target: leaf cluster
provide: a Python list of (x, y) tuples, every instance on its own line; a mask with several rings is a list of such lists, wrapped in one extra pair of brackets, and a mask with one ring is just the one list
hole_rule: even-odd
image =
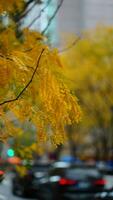
[[(2, 31), (0, 33), (0, 89), (0, 116), (3, 123), (6, 128), (4, 129), (4, 133), (0, 135), (0, 139), (4, 141), (11, 136), (12, 137), (19, 134), (20, 130), (15, 131), (15, 126), (13, 129), (13, 125), (11, 119), (6, 117), (6, 113), (12, 112), (19, 121), (23, 123), (26, 119), (36, 126), (37, 132), (37, 138), (36, 136), (37, 145), (40, 146), (47, 141), (51, 141), (55, 145), (62, 143), (66, 140), (65, 125), (70, 124), (78, 123), (80, 119), (81, 115), (80, 107), (79, 107), (77, 99), (71, 94), (63, 79), (63, 66), (57, 51), (56, 49), (52, 50), (44, 43), (44, 37), (40, 33), (35, 31), (31, 31), (27, 28), (22, 30), (21, 38), (17, 37), (15, 29), (18, 27), (13, 24), (11, 24)], [(1, 8), (1, 12), (6, 9), (7, 12), (10, 13), (10, 9), (13, 13), (13, 8), (23, 9), (23, 1), (10, 0), (12, 1), (6, 1), (6, 5), (3, 0), (0, 2)]]
[(67, 72), (67, 76), (70, 80), (70, 88), (75, 89), (75, 93), (78, 97), (82, 106), (83, 111), (84, 115), (82, 122), (79, 126), (78, 124), (79, 130), (76, 130), (81, 134), (85, 136), (85, 133), (90, 134), (91, 130), (97, 128), (107, 130), (108, 134), (110, 129), (111, 123), (113, 116), (111, 109), (113, 105), (113, 92), (112, 94), (113, 88), (113, 45), (112, 47), (113, 39), (113, 27), (98, 27), (94, 30), (89, 31), (84, 33), (82, 39), (74, 46), (68, 51), (63, 53), (62, 56), (63, 62), (68, 64)]

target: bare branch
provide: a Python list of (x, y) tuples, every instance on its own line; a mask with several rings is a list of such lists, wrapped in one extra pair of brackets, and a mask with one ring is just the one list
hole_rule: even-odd
[(44, 50), (43, 48), (38, 59), (36, 67), (30, 79), (26, 85), (22, 90), (18, 95), (16, 95), (18, 96), (13, 99), (11, 99), (1, 102), (0, 105), (3, 105), (7, 103), (13, 102), (19, 99), (20, 97), (29, 86), (32, 81), (34, 77), (40, 62), (40, 60), (44, 51)]
[(24, 7), (24, 11), (31, 3), (35, 0), (31, 0), (27, 1)]
[(65, 48), (60, 50), (59, 53), (62, 53), (69, 50), (78, 43), (78, 42), (81, 38), (81, 36), (78, 36), (69, 46)]
[(31, 10), (35, 7), (36, 3), (36, 1), (30, 8), (25, 11), (27, 12), (24, 11), (20, 16), (16, 22), (17, 23), (23, 18), (27, 15), (28, 15)]
[(52, 0), (48, 0), (48, 1), (45, 7), (41, 9), (39, 15), (38, 13), (38, 17), (37, 15), (28, 26), (29, 29), (33, 24), (34, 22), (35, 24), (35, 21), (39, 19), (41, 16), (42, 12), (44, 12), (47, 7), (48, 7)]
[(41, 33), (44, 34), (45, 34), (45, 33), (53, 20), (54, 19), (62, 4), (64, 0), (60, 0), (60, 2), (57, 7), (55, 11), (51, 17), (50, 18), (47, 25)]
[(28, 12), (26, 11), (28, 7), (34, 0), (27, 0), (29, 1), (25, 2), (24, 6), (21, 12), (20, 11), (18, 18), (16, 15), (16, 19), (14, 14), (14, 17), (12, 13), (12, 16), (17, 24), (21, 19), (23, 17), (24, 13)]

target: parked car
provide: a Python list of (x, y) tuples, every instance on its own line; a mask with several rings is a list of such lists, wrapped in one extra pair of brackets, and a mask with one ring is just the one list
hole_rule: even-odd
[(71, 200), (80, 199), (91, 200), (95, 199), (95, 194), (104, 190), (106, 184), (106, 180), (104, 180), (103, 176), (96, 167), (88, 166), (84, 165), (64, 164), (62, 165), (58, 164), (54, 165), (54, 166), (50, 168), (48, 175), (44, 177), (40, 180), (40, 184), (38, 196), (37, 198), (40, 200)]
[(0, 181), (1, 183), (4, 178), (5, 176), (5, 163), (4, 165), (3, 161), (0, 160)]
[(26, 173), (22, 176), (16, 169), (12, 179), (12, 192), (14, 195), (23, 196), (29, 196), (33, 197), (37, 196), (37, 194), (39, 187), (39, 183), (40, 179), (44, 177), (48, 171), (48, 169), (50, 165), (51, 164), (34, 164), (30, 166), (29, 165), (29, 169), (28, 167)]
[(0, 166), (0, 181), (1, 183), (4, 178), (5, 172), (3, 169), (2, 170)]
[(112, 160), (110, 161), (110, 160), (105, 162), (101, 161), (97, 162), (97, 165), (96, 165), (99, 170), (104, 174), (109, 175), (113, 175), (113, 161)]
[(102, 192), (101, 193), (97, 193), (95, 196), (95, 200), (113, 200), (113, 188), (109, 189), (106, 189)]

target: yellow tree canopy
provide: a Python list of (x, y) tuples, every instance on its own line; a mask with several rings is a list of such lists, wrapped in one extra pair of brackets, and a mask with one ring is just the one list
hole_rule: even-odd
[(17, 8), (21, 10), (24, 6), (24, 0), (18, 0), (20, 1), (14, 0), (4, 0), (6, 1), (2, 0), (0, 2), (0, 11), (1, 13), (5, 11), (11, 12), (14, 11), (15, 7), (17, 10)]
[[(71, 94), (63, 79), (64, 75), (63, 74), (64, 66), (63, 66), (57, 51), (56, 49), (51, 50), (48, 46), (44, 44), (44, 37), (39, 33), (35, 31), (31, 31), (28, 29), (23, 29), (21, 39), (16, 37), (14, 25), (10, 25), (1, 30), (0, 35), (0, 128), (0, 140), (6, 140), (10, 136), (14, 136), (17, 132), (10, 121), (10, 119), (5, 115), (9, 111), (13, 113), (18, 120), (22, 122), (26, 119), (32, 122), (37, 128), (37, 141), (42, 142), (49, 140), (54, 144), (58, 144), (63, 143), (66, 137), (65, 132), (65, 125), (79, 122), (81, 114), (80, 108), (77, 101), (76, 97)], [(13, 10), (15, 2), (19, 8), (21, 1), (12, 0), (10, 1), (0, 1), (1, 8), (1, 12), (7, 8)]]
[(70, 88), (75, 89), (77, 95), (81, 102), (84, 115), (82, 122), (80, 125), (80, 131), (84, 132), (87, 128), (87, 133), (89, 133), (90, 129), (96, 127), (108, 130), (111, 125), (112, 116), (113, 116), (112, 110), (113, 104), (113, 50), (112, 46), (113, 40), (113, 27), (99, 27), (95, 30), (84, 33), (84, 34), (77, 44), (67, 51), (62, 54), (62, 58), (67, 65), (68, 66), (67, 71), (67, 75), (69, 79), (70, 76)]

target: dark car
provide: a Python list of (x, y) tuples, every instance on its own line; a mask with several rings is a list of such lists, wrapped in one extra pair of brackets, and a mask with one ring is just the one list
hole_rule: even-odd
[(2, 182), (3, 178), (4, 180), (5, 174), (6, 167), (4, 163), (0, 158), (0, 182)]
[(113, 200), (113, 188), (109, 189), (106, 189), (102, 192), (101, 193), (97, 193), (95, 196), (95, 200)]
[(0, 168), (0, 181), (1, 183), (4, 178), (5, 172), (4, 170)]
[(40, 184), (40, 193), (37, 193), (41, 195), (37, 197), (39, 198), (37, 199), (44, 200), (66, 200), (77, 199), (77, 200), (81, 199), (85, 199), (90, 200), (95, 199), (95, 194), (103, 191), (105, 187), (106, 183), (106, 180), (103, 179), (103, 176), (96, 167), (94, 167), (83, 165), (72, 165), (66, 164), (68, 165), (62, 165), (62, 163), (60, 167), (60, 165), (54, 165), (49, 172), (49, 173), (48, 177), (45, 177), (41, 179)]
[(39, 189), (39, 185), (40, 179), (44, 177), (48, 171), (48, 169), (50, 165), (51, 164), (34, 164), (30, 166), (29, 167), (27, 170), (26, 174), (24, 176), (20, 176), (22, 175), (16, 171), (15, 172), (12, 179), (12, 191), (14, 195), (23, 196), (28, 196), (33, 197), (37, 196), (38, 191)]

